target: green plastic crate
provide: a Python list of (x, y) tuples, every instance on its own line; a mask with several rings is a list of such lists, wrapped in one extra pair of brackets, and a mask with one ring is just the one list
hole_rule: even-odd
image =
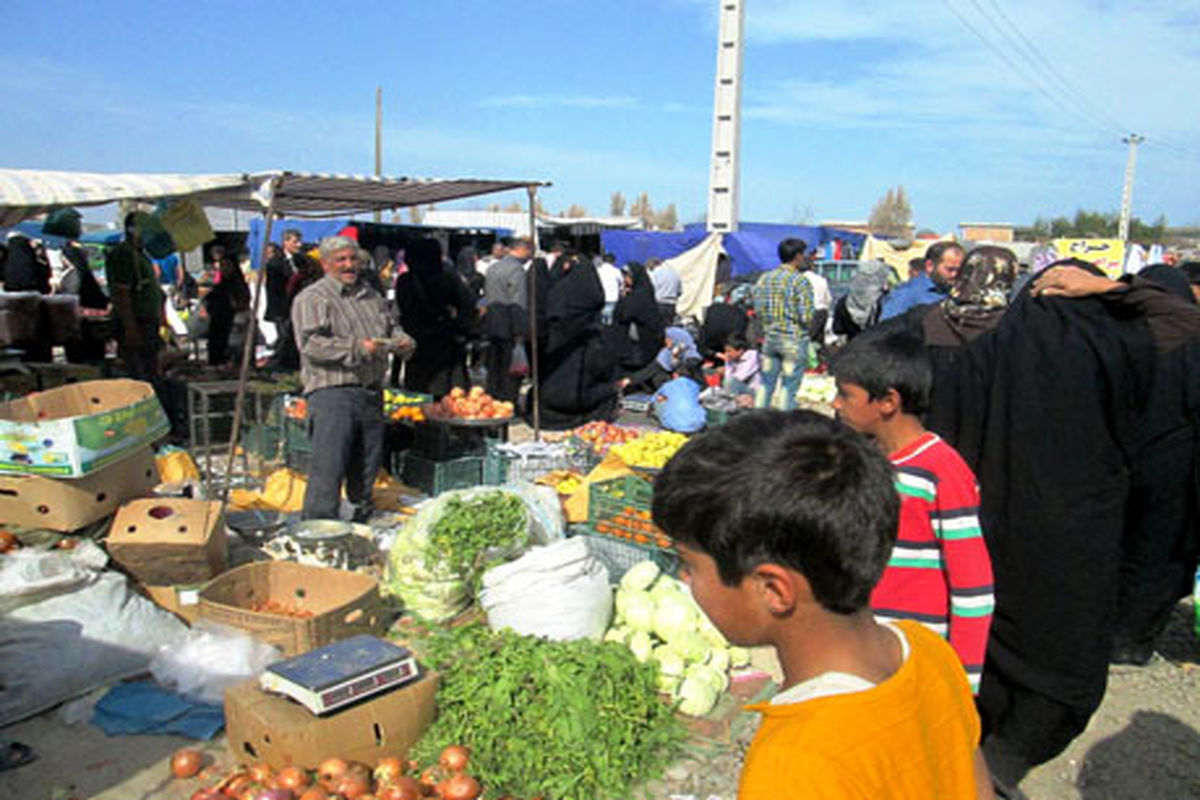
[(663, 572), (677, 577), (680, 564), (679, 556), (675, 551), (613, 538), (609, 536), (597, 533), (586, 526), (572, 526), (568, 532), (570, 536), (585, 536), (589, 552), (607, 567), (610, 583), (617, 584), (628, 570), (642, 561), (649, 559), (658, 565)]
[(626, 475), (617, 478), (595, 482), (589, 485), (589, 523), (593, 528), (596, 522), (610, 519), (621, 513), (627, 505), (640, 511), (650, 512), (654, 495), (651, 482), (637, 475)]
[(483, 466), (484, 458), (479, 456), (470, 456), (443, 461), (435, 461), (410, 452), (397, 455), (403, 462), (399, 471), (405, 484), (418, 489), (433, 497), (445, 491), (475, 487), (481, 485), (483, 478)]
[(546, 473), (558, 470), (571, 470), (585, 475), (590, 470), (588, 453), (581, 451), (573, 452), (567, 451), (560, 454), (523, 457), (512, 453), (506, 452), (500, 448), (501, 442), (488, 438), (483, 468), (483, 483), (489, 485), (501, 485), (506, 483), (522, 481), (533, 482)]

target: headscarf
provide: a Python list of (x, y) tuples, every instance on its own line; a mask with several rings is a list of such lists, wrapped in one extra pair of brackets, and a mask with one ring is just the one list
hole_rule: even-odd
[(1190, 304), (1195, 304), (1195, 299), (1191, 290), (1191, 284), (1187, 274), (1180, 269), (1169, 265), (1160, 263), (1144, 268), (1138, 273), (1138, 277), (1151, 281), (1163, 287), (1170, 293), (1186, 301)]
[(673, 326), (665, 329), (665, 336), (669, 344), (661, 350), (656, 359), (658, 364), (668, 371), (674, 370), (679, 364), (691, 359), (700, 360), (701, 356), (697, 348), (693, 337), (685, 328)]
[(30, 239), (24, 236), (15, 236), (8, 239), (9, 252), (4, 267), (5, 290), (9, 292), (35, 292), (46, 294), (50, 293), (50, 271), (47, 265), (39, 259)]
[(551, 282), (547, 295), (548, 350), (554, 352), (595, 330), (597, 316), (604, 307), (604, 292), (596, 270), (573, 259), (561, 258), (555, 262), (554, 271), (556, 279)]
[(851, 280), (845, 303), (846, 310), (851, 319), (860, 329), (865, 328), (873, 322), (872, 318), (878, 308), (879, 300), (888, 288), (889, 267), (885, 262), (877, 260), (861, 262)]
[(946, 299), (939, 303), (936, 312), (925, 315), (925, 337), (927, 344), (938, 346), (957, 346), (972, 340), (993, 327), (1007, 308), (1010, 294), (1017, 276), (1018, 264), (1016, 256), (1008, 249), (996, 246), (983, 246), (971, 251), (964, 260)]

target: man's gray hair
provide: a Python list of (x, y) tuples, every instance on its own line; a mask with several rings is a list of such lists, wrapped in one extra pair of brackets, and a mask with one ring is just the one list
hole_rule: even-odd
[(326, 237), (322, 240), (319, 246), (319, 253), (322, 261), (331, 259), (334, 254), (343, 250), (350, 249), (354, 250), (357, 256), (359, 246), (356, 241), (346, 236), (335, 235)]

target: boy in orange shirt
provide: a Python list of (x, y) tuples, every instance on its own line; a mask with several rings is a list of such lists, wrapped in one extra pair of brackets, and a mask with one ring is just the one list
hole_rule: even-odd
[(882, 626), (873, 619), (868, 600), (895, 544), (899, 506), (892, 469), (886, 458), (856, 433), (814, 413), (764, 411), (747, 414), (690, 441), (667, 465), (655, 484), (653, 519), (675, 540), (695, 599), (731, 643), (744, 646), (773, 645), (784, 671), (784, 688), (770, 704), (754, 707), (765, 716), (743, 764), (740, 800), (859, 798), (863, 800), (965, 800), (993, 798), (988, 772), (978, 749), (980, 729), (967, 678), (953, 650), (939, 636), (908, 620)]

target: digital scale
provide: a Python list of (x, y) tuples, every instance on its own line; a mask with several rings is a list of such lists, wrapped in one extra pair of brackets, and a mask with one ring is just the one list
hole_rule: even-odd
[(269, 666), (259, 679), (262, 690), (284, 695), (302, 704), (314, 714), (321, 715), (371, 696), (409, 683), (419, 677), (419, 668), (415, 658), (409, 650), (370, 635), (358, 635)]

